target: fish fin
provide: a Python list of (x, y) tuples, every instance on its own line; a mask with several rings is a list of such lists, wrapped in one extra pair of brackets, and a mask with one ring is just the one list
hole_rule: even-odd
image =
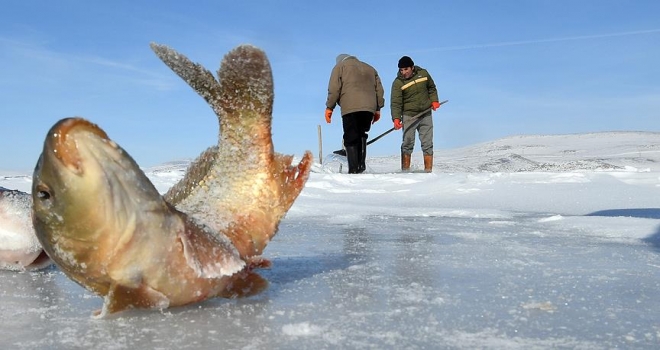
[(187, 219), (184, 232), (182, 231), (178, 237), (183, 247), (184, 256), (188, 264), (196, 273), (199, 277), (208, 278), (217, 278), (225, 276), (229, 276), (241, 270), (245, 267), (245, 263), (240, 257), (237, 250), (227, 238), (213, 233), (205, 226), (194, 223), (191, 219)]
[(175, 206), (177, 205), (189, 195), (190, 189), (203, 183), (205, 178), (209, 173), (211, 167), (214, 165), (218, 150), (217, 145), (209, 148), (203, 152), (189, 165), (183, 178), (168, 190), (163, 197), (167, 202)]
[(313, 157), (310, 151), (306, 151), (300, 163), (296, 166), (291, 166), (292, 156), (283, 155), (279, 154), (275, 154), (276, 175), (279, 175), (280, 206), (278, 209), (282, 211), (282, 217), (288, 211), (304, 187), (310, 173)]
[(165, 64), (185, 81), (215, 109), (217, 115), (219, 111), (214, 107), (221, 96), (218, 83), (213, 74), (201, 65), (193, 62), (183, 55), (169, 47), (151, 42), (150, 47)]
[(269, 282), (257, 273), (253, 271), (246, 270), (232, 276), (230, 281), (226, 288), (217, 294), (219, 297), (228, 298), (240, 298), (252, 296), (260, 293), (268, 287)]
[(269, 237), (273, 236), (277, 230), (277, 222), (266, 218), (264, 214), (253, 213), (251, 214), (241, 215), (233, 218), (232, 222), (223, 232), (231, 241), (238, 251), (243, 259), (249, 259), (255, 256), (259, 256), (269, 241)]
[(133, 308), (164, 309), (168, 307), (170, 303), (169, 299), (163, 294), (143, 284), (135, 288), (126, 286), (119, 284), (112, 284), (104, 298), (103, 308), (94, 312), (93, 316), (96, 318), (102, 318), (111, 314)]
[(261, 256), (251, 256), (253, 257), (249, 257), (246, 261), (247, 265), (247, 269), (251, 270), (259, 268), (260, 269), (267, 269), (271, 267), (271, 261)]

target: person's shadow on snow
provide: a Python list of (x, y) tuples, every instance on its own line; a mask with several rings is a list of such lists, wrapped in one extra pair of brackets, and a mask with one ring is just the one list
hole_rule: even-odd
[[(586, 215), (587, 216), (621, 217), (647, 218), (648, 219), (660, 219), (660, 208), (633, 208), (629, 209), (613, 209), (597, 211)], [(660, 251), (660, 225), (655, 233), (641, 240), (651, 245), (656, 249)]]

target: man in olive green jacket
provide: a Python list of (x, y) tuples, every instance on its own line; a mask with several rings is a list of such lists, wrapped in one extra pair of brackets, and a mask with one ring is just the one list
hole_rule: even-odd
[[(431, 172), (433, 163), (433, 122), (430, 109), (436, 110), (440, 105), (435, 84), (429, 73), (424, 69), (415, 65), (412, 59), (404, 55), (398, 62), (399, 71), (392, 85), (390, 108), (395, 130), (403, 129), (403, 138), (401, 146), (401, 171), (409, 171), (411, 159), (415, 141), (415, 130), (418, 132), (424, 159), (424, 168), (426, 172)], [(415, 128), (409, 129), (405, 126), (415, 121), (413, 117), (424, 111), (428, 111), (417, 117), (421, 119)]]
[(366, 150), (368, 133), (372, 124), (380, 119), (380, 110), (384, 105), (384, 91), (377, 71), (370, 65), (359, 60), (355, 57), (345, 54), (339, 54), (336, 59), (336, 64), (332, 70), (328, 86), (325, 117), (327, 123), (331, 123), (331, 117), (336, 104), (341, 107), (343, 130), (343, 138), (350, 173), (361, 173), (365, 171)]

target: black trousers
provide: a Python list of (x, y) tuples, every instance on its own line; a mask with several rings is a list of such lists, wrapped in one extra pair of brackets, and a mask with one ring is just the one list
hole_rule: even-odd
[(366, 160), (366, 153), (367, 133), (370, 129), (373, 117), (373, 113), (369, 112), (355, 112), (342, 116), (344, 134), (343, 136), (349, 168), (349, 173), (355, 174), (364, 172), (366, 169), (365, 158)]
[(355, 146), (360, 146), (362, 138), (367, 138), (371, 125), (374, 113), (366, 111), (350, 113), (342, 116), (344, 147)]

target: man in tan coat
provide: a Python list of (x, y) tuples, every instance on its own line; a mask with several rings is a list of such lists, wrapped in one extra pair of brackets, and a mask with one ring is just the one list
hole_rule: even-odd
[(336, 64), (332, 70), (328, 86), (325, 117), (327, 123), (331, 123), (332, 114), (336, 105), (340, 105), (343, 128), (343, 139), (349, 167), (349, 173), (361, 173), (365, 171), (366, 150), (368, 133), (372, 124), (380, 119), (380, 110), (384, 105), (384, 91), (377, 71), (370, 65), (359, 60), (354, 56), (339, 54), (336, 59)]

